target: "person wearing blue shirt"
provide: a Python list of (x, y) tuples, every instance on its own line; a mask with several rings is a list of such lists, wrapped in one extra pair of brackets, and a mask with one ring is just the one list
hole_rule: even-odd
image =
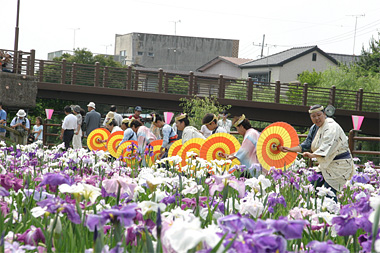
[[(29, 119), (26, 118), (26, 112), (22, 109), (20, 109), (17, 113), (16, 115), (11, 122), (10, 126), (21, 134), (22, 138), (22, 145), (26, 145), (27, 144), (27, 140), (28, 134), (30, 127), (30, 123)], [(11, 137), (12, 141), (17, 142), (17, 136), (16, 136), (13, 134), (11, 134)]]
[(129, 127), (129, 122), (133, 121), (127, 118), (122, 120), (122, 123), (121, 127), (124, 132), (124, 134), (123, 138), (120, 143), (119, 143), (117, 147), (118, 147), (125, 142), (130, 140), (137, 141), (137, 137), (135, 132)]
[(160, 159), (167, 157), (168, 151), (171, 145), (177, 140), (178, 136), (171, 126), (165, 123), (162, 118), (158, 115), (156, 114), (152, 114), (152, 122), (157, 128), (161, 129), (161, 134), (163, 141), (162, 145), (160, 149), (160, 155), (157, 157)]
[[(6, 111), (2, 108), (2, 102), (0, 102), (0, 124), (4, 126), (6, 126), (7, 115)], [(4, 128), (0, 128), (0, 136), (1, 136), (5, 137), (6, 133), (6, 130)]]
[(34, 126), (33, 125), (33, 129), (32, 133), (34, 134), (34, 136), (35, 141), (41, 140), (42, 142), (43, 138), (43, 121), (41, 117), (37, 117), (36, 120), (36, 122)]

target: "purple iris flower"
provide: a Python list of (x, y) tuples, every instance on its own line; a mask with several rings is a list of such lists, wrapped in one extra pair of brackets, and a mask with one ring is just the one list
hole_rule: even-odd
[(351, 182), (356, 182), (366, 184), (371, 181), (370, 180), (370, 179), (368, 175), (362, 172), (361, 172), (357, 174), (352, 177)]
[(41, 229), (42, 228), (36, 228), (35, 226), (31, 226), (31, 228), (26, 230), (23, 234), (18, 234), (17, 237), (17, 241), (22, 242), (25, 244), (35, 246), (37, 246), (39, 242), (41, 242), (45, 243), (45, 237)]
[(0, 185), (6, 189), (7, 190), (14, 189), (17, 193), (19, 189), (23, 188), (23, 185), (22, 187), (23, 180), (16, 177), (15, 177), (13, 173), (9, 173), (5, 175), (3, 174), (0, 175)]
[(282, 234), (287, 240), (292, 239), (297, 239), (302, 238), (302, 235), (304, 226), (309, 224), (309, 222), (305, 220), (289, 220), (285, 217), (281, 217), (277, 220), (273, 220), (269, 219), (265, 221), (269, 226), (269, 227), (274, 229)]
[(0, 196), (5, 197), (5, 196), (9, 196), (10, 194), (4, 187), (0, 186)]
[(312, 183), (320, 181), (324, 180), (323, 179), (323, 177), (321, 173), (316, 173), (318, 172), (313, 171), (313, 174), (307, 177), (308, 181)]
[(355, 218), (353, 218), (349, 217), (345, 218), (341, 216), (337, 216), (339, 217), (335, 217), (332, 219), (332, 223), (336, 225), (337, 234), (340, 236), (344, 236), (353, 235), (357, 233), (355, 232), (359, 229), (359, 225), (357, 223)]
[(66, 203), (66, 202), (59, 198), (48, 198), (37, 203), (37, 205), (38, 205), (43, 208), (46, 207), (48, 212), (52, 213), (56, 213), (58, 209), (62, 210), (62, 213), (66, 213), (69, 220), (76, 224), (80, 224), (81, 222), (79, 214), (76, 212), (75, 207), (74, 205)]
[(225, 233), (227, 232), (232, 233), (236, 233), (241, 231), (245, 229), (249, 232), (252, 233), (256, 228), (256, 224), (254, 220), (240, 215), (240, 214), (235, 215), (233, 214), (234, 215), (230, 215), (222, 217), (217, 220), (218, 224), (222, 229), (224, 234)]
[(271, 174), (273, 179), (276, 181), (282, 178), (283, 174), (283, 173), (282, 169), (277, 169), (279, 170), (275, 169), (272, 169), (271, 172), (272, 172)]
[(46, 185), (54, 186), (58, 186), (62, 184), (66, 184), (71, 185), (74, 183), (74, 180), (67, 175), (63, 174), (52, 173), (48, 173), (43, 176), (43, 180), (42, 181), (39, 185), (39, 187)]
[(326, 242), (312, 241), (307, 244), (307, 246), (309, 249), (309, 251), (307, 252), (313, 253), (328, 252), (345, 253), (349, 253), (349, 250), (343, 246), (341, 245), (335, 244), (330, 240)]
[(111, 221), (112, 223), (119, 222), (125, 226), (129, 226), (133, 224), (133, 220), (136, 216), (136, 212), (135, 210), (137, 206), (137, 204), (131, 204), (129, 205), (124, 207), (119, 210), (117, 209), (112, 209), (104, 210), (97, 215), (88, 215), (86, 222), (86, 226), (88, 227), (90, 231), (94, 231), (95, 227), (96, 226), (101, 227), (105, 225), (108, 221)]
[(268, 198), (268, 202), (267, 202), (269, 207), (268, 208), (269, 212), (273, 213), (274, 211), (274, 207), (278, 204), (282, 204), (285, 208), (287, 205), (285, 199), (283, 196), (277, 193), (271, 193)]
[(8, 206), (8, 203), (6, 202), (1, 202), (0, 200), (0, 210), (4, 217), (8, 214), (10, 210)]

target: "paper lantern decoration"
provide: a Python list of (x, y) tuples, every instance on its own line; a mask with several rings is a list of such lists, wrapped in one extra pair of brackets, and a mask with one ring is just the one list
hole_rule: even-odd
[(191, 151), (195, 153), (199, 156), (200, 150), (205, 141), (204, 139), (200, 138), (194, 138), (189, 140), (184, 144), (183, 144), (181, 149), (178, 154), (182, 159), (180, 166), (186, 166), (187, 162), (187, 157), (186, 153)]
[(102, 128), (98, 128), (96, 129), (95, 129), (88, 135), (87, 140), (87, 145), (90, 150), (98, 151), (99, 150), (107, 151), (106, 143), (102, 143), (101, 141), (107, 140), (110, 134), (110, 132), (106, 129)]
[(47, 119), (51, 119), (52, 115), (53, 115), (54, 109), (45, 109)]
[(364, 116), (362, 116), (352, 115), (352, 119), (353, 125), (354, 130), (360, 130), (362, 123), (364, 119)]
[(164, 112), (164, 119), (166, 124), (170, 124), (172, 119), (174, 115), (174, 113), (170, 112)]
[(118, 158), (117, 147), (122, 140), (124, 136), (124, 132), (122, 131), (117, 131), (113, 133), (108, 137), (107, 144), (107, 149), (108, 151), (113, 157)]
[(174, 156), (178, 155), (179, 152), (182, 147), (182, 139), (175, 141), (170, 147), (168, 151), (168, 157)]
[(292, 126), (287, 123), (283, 122), (276, 122), (266, 127), (260, 135), (257, 143), (256, 150), (258, 159), (260, 163), (266, 170), (270, 170), (271, 167), (276, 167), (274, 168), (281, 169), (288, 168), (295, 160), (297, 156), (297, 153), (291, 152), (281, 152), (278, 148), (279, 146), (292, 147), (299, 145), (299, 139), (296, 130)]

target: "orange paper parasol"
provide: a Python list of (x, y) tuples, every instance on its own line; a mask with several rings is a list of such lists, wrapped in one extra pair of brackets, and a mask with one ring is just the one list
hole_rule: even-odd
[[(117, 152), (117, 157), (122, 157), (124, 162), (126, 162), (128, 166), (130, 166), (135, 162), (137, 157), (135, 156), (137, 152), (138, 148), (137, 145), (137, 141), (130, 140), (123, 143), (118, 147)], [(131, 147), (132, 143), (135, 145), (133, 148)]]
[(90, 150), (98, 151), (99, 150), (107, 151), (107, 148), (105, 143), (100, 142), (100, 141), (107, 140), (110, 134), (110, 132), (106, 129), (102, 128), (98, 128), (90, 132), (87, 138), (87, 145)]
[(117, 148), (116, 148), (123, 138), (124, 134), (124, 132), (122, 131), (117, 131), (113, 133), (108, 137), (107, 146), (107, 148), (109, 152), (113, 157), (117, 158), (119, 157), (117, 153)]
[(181, 149), (178, 154), (182, 159), (181, 164), (181, 166), (185, 166), (187, 162), (187, 158), (186, 154), (191, 151), (195, 153), (199, 156), (200, 150), (202, 146), (205, 142), (205, 140), (201, 138), (194, 138), (189, 140), (184, 144), (183, 144)]
[(299, 139), (296, 130), (292, 126), (287, 123), (283, 122), (276, 122), (266, 127), (261, 134), (258, 140), (256, 150), (258, 159), (260, 163), (265, 169), (270, 170), (271, 167), (280, 168), (287, 168), (293, 163), (297, 156), (297, 153), (291, 152), (281, 152), (278, 148), (279, 146), (292, 147), (299, 145)]
[(174, 156), (178, 155), (179, 152), (182, 147), (182, 139), (175, 141), (170, 147), (168, 151), (168, 157)]
[[(227, 133), (216, 133), (208, 137), (205, 142), (202, 146), (200, 152), (200, 157), (204, 159), (209, 161), (214, 160), (226, 160), (220, 154), (232, 154), (238, 151), (241, 145), (235, 137)], [(230, 167), (236, 164), (240, 164), (239, 159), (233, 159), (229, 167)]]
[(149, 145), (151, 146), (151, 150), (150, 151), (154, 153), (152, 154), (151, 152), (150, 157), (153, 164), (158, 158), (159, 153), (160, 155), (160, 150), (163, 142), (162, 138), (161, 140), (157, 140), (153, 141), (148, 145), (147, 145), (145, 150), (147, 153)]

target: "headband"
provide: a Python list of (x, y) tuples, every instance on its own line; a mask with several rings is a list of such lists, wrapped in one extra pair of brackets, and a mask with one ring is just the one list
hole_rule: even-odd
[(182, 120), (183, 119), (187, 117), (187, 114), (185, 113), (183, 114), (182, 114), (176, 117), (175, 120), (176, 121)]
[(131, 123), (136, 119), (133, 117), (129, 120), (128, 125), (129, 129), (131, 127)]
[(325, 108), (322, 106), (321, 107), (311, 110), (308, 111), (310, 115), (311, 114), (315, 112), (321, 111)]
[(216, 115), (214, 114), (213, 113), (213, 117), (211, 121), (209, 122), (204, 124), (204, 125), (208, 125), (212, 123), (215, 119), (217, 119)]
[(245, 119), (245, 115), (243, 113), (242, 115), (234, 124), (235, 128), (236, 127), (241, 124), (244, 120)]
[(152, 122), (155, 123), (156, 121), (156, 114), (152, 114)]
[(128, 124), (130, 120), (131, 119), (126, 118), (122, 120), (122, 123), (124, 123), (128, 125)]
[(110, 118), (106, 123), (106, 125), (109, 125), (112, 121), (114, 118)]

